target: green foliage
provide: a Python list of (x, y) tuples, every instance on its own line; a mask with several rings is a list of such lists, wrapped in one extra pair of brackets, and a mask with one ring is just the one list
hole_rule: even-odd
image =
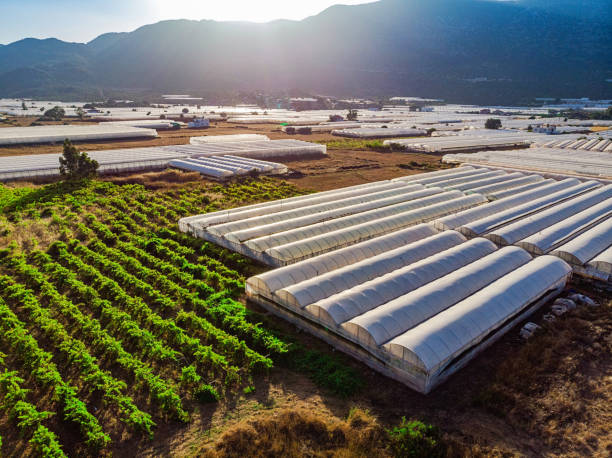
[(490, 118), (486, 120), (485, 124), (485, 128), (488, 129), (496, 130), (501, 128), (502, 127), (502, 123), (500, 119), (494, 118)]
[(194, 395), (200, 402), (205, 403), (213, 403), (218, 401), (221, 398), (215, 388), (206, 384), (204, 384), (199, 386)]
[(399, 426), (394, 427), (387, 431), (390, 442), (390, 448), (395, 457), (432, 458), (445, 457), (445, 448), (441, 440), (439, 431), (436, 427), (422, 423), (421, 421), (408, 421), (403, 417)]
[(90, 158), (87, 153), (83, 152), (79, 153), (76, 147), (67, 139), (65, 139), (63, 147), (63, 153), (59, 160), (60, 164), (60, 174), (70, 180), (76, 180), (95, 176), (99, 166), (98, 162)]
[(358, 117), (358, 111), (354, 109), (349, 109), (347, 113), (346, 118), (349, 121), (356, 121)]
[(290, 363), (291, 367), (306, 373), (316, 383), (321, 386), (342, 397), (349, 397), (359, 391), (363, 386), (363, 381), (356, 371), (344, 364), (335, 357), (329, 355), (315, 350), (307, 350), (298, 346), (293, 352), (289, 353)]
[(44, 112), (44, 119), (46, 120), (61, 121), (62, 119), (65, 115), (65, 110), (59, 106), (55, 106), (55, 107), (48, 110)]

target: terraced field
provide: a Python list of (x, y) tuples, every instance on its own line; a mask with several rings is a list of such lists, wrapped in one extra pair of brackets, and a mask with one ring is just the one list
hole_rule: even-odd
[(177, 232), (176, 221), (182, 216), (257, 200), (280, 198), (296, 194), (296, 190), (288, 184), (263, 180), (224, 187), (201, 184), (154, 192), (137, 185), (116, 185), (98, 180), (82, 184), (55, 184), (42, 187), (0, 188), (0, 199), (3, 210), (1, 227), (3, 246), (0, 255), (0, 393), (9, 441), (18, 453), (54, 456), (81, 454), (106, 454), (127, 438), (153, 437), (161, 425), (190, 421), (190, 414), (198, 404), (213, 402), (249, 387), (254, 374), (264, 373), (295, 348), (260, 323), (260, 319), (237, 300), (244, 290), (244, 277), (257, 269), (248, 260)]

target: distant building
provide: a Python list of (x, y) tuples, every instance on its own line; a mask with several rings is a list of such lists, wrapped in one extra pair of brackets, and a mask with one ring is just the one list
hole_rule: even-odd
[(192, 121), (188, 122), (188, 127), (191, 128), (205, 128), (210, 127), (210, 123), (209, 119), (203, 118), (194, 118)]
[(290, 108), (297, 111), (312, 110), (317, 109), (319, 102), (316, 98), (290, 98), (289, 104)]

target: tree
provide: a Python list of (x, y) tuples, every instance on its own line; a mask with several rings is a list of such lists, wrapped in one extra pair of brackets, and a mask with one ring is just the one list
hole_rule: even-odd
[(98, 162), (92, 159), (84, 152), (79, 152), (75, 146), (71, 143), (69, 139), (65, 139), (63, 147), (63, 152), (62, 157), (59, 158), (61, 175), (70, 180), (75, 180), (92, 177), (96, 175), (99, 166)]
[(490, 118), (486, 120), (485, 124), (485, 128), (487, 129), (491, 129), (496, 130), (501, 128), (502, 126), (501, 120), (496, 118)]
[(349, 109), (347, 114), (346, 119), (349, 121), (356, 121), (358, 116), (358, 113), (356, 109)]
[(183, 108), (182, 111), (182, 113), (186, 114), (189, 113), (189, 109), (187, 108)]
[(22, 110), (27, 110), (27, 107), (24, 101), (22, 101)]
[(65, 110), (58, 106), (48, 110), (44, 113), (44, 117), (48, 119), (57, 121), (61, 121), (62, 119), (65, 115)]
[(85, 111), (80, 107), (76, 109), (76, 114), (79, 118), (80, 120), (84, 120), (83, 119), (85, 115)]

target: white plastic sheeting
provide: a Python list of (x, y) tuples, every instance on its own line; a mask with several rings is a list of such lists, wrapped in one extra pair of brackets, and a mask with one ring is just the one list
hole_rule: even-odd
[[(464, 197), (459, 197), (449, 200), (385, 217), (377, 220), (370, 221), (305, 239), (267, 249), (265, 252), (278, 266), (294, 262), (322, 253), (388, 233), (401, 228), (428, 221), (440, 216), (484, 203), (485, 199), (480, 194)], [(447, 195), (452, 193), (443, 193)]]
[(270, 298), (273, 292), (281, 289), (287, 286), (299, 283), (315, 277), (358, 262), (427, 238), (434, 235), (438, 232), (428, 224), (420, 224), (415, 226), (400, 230), (337, 250), (251, 277), (246, 282), (247, 290)]
[[(354, 214), (296, 228), (277, 232), (271, 235), (250, 239), (245, 243), (251, 250), (262, 252), (270, 248), (291, 243), (362, 224), (378, 221), (386, 217), (403, 213), (461, 197), (461, 193), (444, 193), (438, 188), (413, 190), (400, 197), (403, 201), (390, 205), (386, 205)], [(397, 197), (382, 199), (385, 203), (393, 202)], [(210, 231), (214, 231), (214, 226)]]
[(547, 184), (531, 191), (509, 196), (491, 203), (446, 216), (435, 220), (432, 224), (439, 230), (455, 229), (476, 221), (499, 214), (501, 212), (514, 209), (526, 203), (530, 203), (537, 199), (574, 187), (580, 184), (578, 180), (573, 178), (569, 178), (565, 180), (557, 182), (552, 180)]
[(519, 178), (524, 177), (523, 173), (517, 172), (513, 172), (515, 173), (510, 173), (492, 176), (465, 183), (456, 184), (452, 184), (444, 187), (444, 189), (451, 190), (458, 190), (466, 192), (485, 187), (493, 185), (496, 186), (502, 185), (508, 181)]
[(547, 253), (556, 247), (572, 239), (591, 227), (595, 226), (605, 219), (612, 217), (612, 198), (608, 199), (558, 222), (518, 242), (518, 245), (531, 252), (537, 255), (541, 255)]
[(550, 178), (541, 181), (517, 187), (504, 190), (497, 191), (486, 194), (487, 198), (493, 201), (502, 199), (510, 196), (519, 194), (528, 191), (534, 190), (541, 187), (545, 186), (554, 182), (554, 180)]
[[(496, 251), (495, 245), (485, 239), (479, 238), (455, 246), (414, 263), (408, 263), (404, 266), (360, 284), (351, 287), (310, 304), (306, 308), (318, 321), (327, 326), (338, 326), (345, 322), (380, 309), (388, 310), (387, 305), (397, 298), (403, 296), (482, 258)], [(348, 332), (355, 336), (348, 327)], [(446, 233), (458, 233), (452, 231)]]
[(503, 151), (489, 151), (470, 154), (448, 154), (443, 157), (443, 162), (452, 163), (466, 163), (491, 165), (552, 173), (571, 174), (601, 178), (612, 179), (612, 162), (607, 152), (581, 151), (579, 155), (573, 150), (546, 148), (531, 148), (530, 149)]
[(607, 274), (612, 278), (612, 243), (611, 246), (589, 261), (588, 265), (593, 268), (599, 271), (603, 272)]
[(326, 147), (327, 146), (293, 139), (287, 139), (283, 140), (232, 141), (225, 141), (210, 143), (202, 143), (194, 145), (173, 145), (158, 147), (169, 151), (182, 153), (194, 157), (205, 156), (228, 155), (236, 155), (242, 157), (259, 159), (274, 158), (282, 158), (286, 160), (297, 159), (309, 156), (320, 156), (326, 154)]
[(393, 127), (385, 128), (369, 128), (361, 127), (363, 128), (332, 130), (332, 135), (353, 138), (378, 138), (401, 137), (407, 137), (426, 136), (428, 131), (422, 129), (406, 128)]
[(74, 142), (95, 141), (118, 139), (135, 138), (147, 139), (157, 137), (157, 132), (153, 129), (146, 129), (120, 125), (94, 124), (89, 125), (52, 125), (28, 127), (9, 127), (0, 129), (0, 145), (36, 144), (45, 143), (62, 143), (65, 139), (69, 139)]
[(392, 189), (397, 189), (405, 186), (406, 184), (387, 181), (378, 182), (365, 184), (307, 195), (289, 198), (225, 210), (183, 218), (179, 222), (179, 227), (182, 231), (195, 233), (210, 226), (218, 225), (275, 213), (317, 204), (334, 201), (351, 197), (364, 195)]
[(206, 144), (210, 143), (231, 142), (258, 141), (269, 141), (270, 139), (266, 135), (260, 134), (232, 134), (228, 135), (214, 135), (206, 136), (190, 137), (190, 144), (195, 145)]
[(539, 175), (530, 175), (526, 176), (523, 176), (502, 181), (498, 183), (494, 183), (471, 188), (466, 193), (479, 193), (488, 197), (489, 197), (495, 193), (506, 190), (513, 189), (516, 193), (523, 186), (540, 183), (544, 181), (543, 177)]
[(366, 347), (378, 347), (441, 312), (530, 261), (532, 257), (519, 247), (505, 247), (419, 288), (384, 304), (346, 322), (341, 325), (352, 337), (355, 341)]
[[(561, 221), (570, 221), (570, 227), (575, 222), (581, 226), (584, 222), (578, 223), (585, 218), (577, 218), (578, 214), (584, 210), (599, 207), (596, 205), (612, 197), (612, 184), (595, 189), (539, 212), (497, 229), (487, 234), (486, 237), (499, 245), (511, 245), (532, 235), (538, 233), (535, 240), (541, 240), (542, 232)], [(606, 214), (607, 209), (612, 204), (612, 200), (608, 205), (604, 205), (599, 212), (587, 213), (587, 224), (589, 217), (595, 218)], [(535, 254), (544, 254), (535, 250)]]
[(446, 169), (433, 172), (429, 172), (425, 174), (417, 174), (401, 177), (395, 178), (390, 181), (404, 181), (419, 182), (425, 178), (444, 177), (442, 176), (453, 175), (469, 171), (478, 170), (474, 167), (470, 166), (462, 166), (458, 167)]
[(444, 379), (444, 372), (450, 372), (456, 359), (484, 341), (492, 333), (510, 323), (530, 306), (548, 293), (565, 285), (571, 273), (571, 268), (560, 259), (550, 256), (542, 256), (524, 265), (489, 285), (478, 292), (386, 343), (384, 348), (406, 366), (419, 368), (426, 376), (423, 391), (427, 392), (437, 383)]
[[(414, 185), (344, 200), (347, 205), (340, 206), (338, 200), (333, 207), (329, 204), (321, 204), (314, 206), (320, 208), (309, 208), (307, 212), (292, 210), (257, 218), (263, 221), (245, 221), (212, 227), (210, 232), (219, 235), (219, 226), (224, 226), (221, 231), (232, 231), (229, 233), (225, 232), (224, 235), (229, 241), (240, 242), (276, 233), (284, 232), (295, 229), (300, 229), (302, 235), (307, 236), (307, 226), (364, 212), (439, 193), (438, 189), (425, 189), (418, 185)], [(333, 222), (329, 223), (329, 230), (333, 230)], [(239, 227), (236, 228), (227, 227), (233, 224)]]
[(504, 136), (497, 135), (486, 137), (481, 137), (469, 135), (463, 135), (444, 137), (436, 137), (420, 140), (391, 140), (385, 141), (385, 144), (398, 144), (406, 150), (411, 152), (432, 153), (440, 154), (461, 151), (478, 151), (497, 148), (528, 147), (532, 141), (530, 134), (517, 132), (514, 134), (508, 134)]
[(584, 265), (601, 253), (612, 247), (612, 218), (609, 218), (600, 223), (551, 252), (551, 254), (555, 255), (575, 265)]
[[(170, 160), (174, 159), (185, 158), (183, 154), (148, 148), (133, 148), (124, 150), (112, 150), (88, 152), (88, 156), (100, 163), (99, 173), (104, 174), (159, 169), (167, 167)], [(59, 165), (60, 154), (39, 154), (37, 155), (25, 155), (0, 157), (0, 180), (27, 179), (42, 177), (60, 176)]]
[(278, 290), (274, 293), (280, 303), (291, 307), (300, 308), (354, 287), (370, 280), (383, 276), (387, 273), (401, 268), (463, 243), (466, 239), (457, 232), (447, 231), (380, 254), (332, 271), (320, 274), (314, 277)]
[(188, 158), (170, 161), (169, 165), (173, 167), (185, 170), (196, 171), (207, 177), (219, 180), (223, 180), (242, 175), (257, 173), (257, 174), (274, 173), (287, 173), (287, 167), (281, 164), (270, 162), (259, 161), (255, 163), (235, 157), (227, 158), (224, 156), (208, 156), (201, 158)]
[(503, 211), (497, 212), (488, 216), (457, 227), (457, 230), (468, 236), (477, 236), (491, 231), (503, 225), (511, 223), (515, 220), (526, 217), (533, 213), (540, 211), (566, 199), (576, 196), (589, 190), (601, 186), (600, 182), (594, 181), (587, 181), (557, 192), (527, 202), (521, 205), (515, 206)]

